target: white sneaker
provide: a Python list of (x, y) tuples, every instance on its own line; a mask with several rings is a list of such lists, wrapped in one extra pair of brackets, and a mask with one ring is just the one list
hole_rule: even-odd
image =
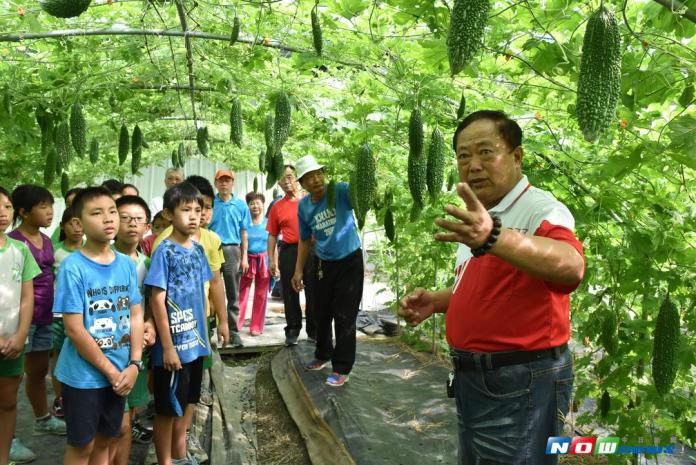
[(187, 431), (186, 436), (187, 448), (189, 456), (195, 459), (198, 463), (202, 463), (208, 461), (208, 455), (201, 445), (196, 436), (191, 434), (190, 431)]
[(34, 436), (50, 434), (59, 435), (66, 435), (66, 425), (64, 421), (57, 418), (51, 415), (50, 415), (45, 419), (35, 419), (33, 427), (33, 434)]
[(11, 448), (9, 454), (9, 460), (18, 464), (30, 462), (36, 460), (37, 456), (35, 453), (21, 443), (21, 441), (17, 438), (13, 438), (11, 444)]

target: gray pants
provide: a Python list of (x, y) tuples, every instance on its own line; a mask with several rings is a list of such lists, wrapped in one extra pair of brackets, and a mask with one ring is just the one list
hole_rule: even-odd
[(241, 257), (241, 250), (239, 246), (233, 245), (224, 245), (222, 248), (225, 261), (222, 267), (222, 273), (224, 281), (227, 301), (228, 324), (230, 333), (237, 333), (237, 323), (239, 315), (239, 290), (241, 275), (240, 267)]

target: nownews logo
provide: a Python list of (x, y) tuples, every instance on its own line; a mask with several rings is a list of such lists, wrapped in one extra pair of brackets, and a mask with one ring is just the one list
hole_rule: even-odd
[(594, 438), (596, 437), (549, 437), (546, 449), (546, 455), (606, 455), (617, 454), (621, 455), (630, 454), (675, 454), (675, 446), (671, 445), (661, 446), (657, 445), (651, 446), (637, 446), (620, 444), (620, 438), (616, 437)]

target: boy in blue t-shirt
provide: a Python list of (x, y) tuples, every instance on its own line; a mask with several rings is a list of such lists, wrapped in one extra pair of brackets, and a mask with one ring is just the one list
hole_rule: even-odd
[[(297, 292), (303, 288), (303, 269), (309, 254), (312, 237), (316, 239), (315, 249), (317, 258), (317, 300), (318, 318), (315, 359), (306, 365), (307, 370), (320, 370), (331, 361), (332, 374), (327, 377), (326, 384), (333, 387), (341, 387), (347, 380), (355, 361), (356, 345), (356, 320), (362, 295), (364, 278), (364, 267), (360, 239), (358, 235), (347, 183), (336, 183), (335, 208), (328, 208), (323, 168), (310, 154), (299, 160), (296, 165), (300, 183), (309, 194), (300, 201), (298, 208), (298, 219), (300, 235), (298, 253), (292, 285)], [(332, 342), (332, 321), (336, 340), (335, 347)]]
[(61, 382), (68, 443), (63, 464), (108, 463), (108, 447), (119, 434), (126, 397), (133, 387), (142, 364), (141, 357), (143, 341), (143, 316), (135, 266), (130, 258), (112, 250), (110, 243), (119, 228), (119, 214), (108, 190), (100, 187), (90, 187), (80, 192), (74, 199), (73, 208), (87, 240), (82, 249), (73, 253), (63, 261), (59, 270), (53, 312), (63, 314), (66, 338), (57, 363), (56, 375)]
[(164, 215), (171, 219), (173, 229), (171, 235), (157, 246), (144, 284), (152, 287), (150, 303), (157, 330), (157, 336), (152, 352), (155, 407), (154, 436), (157, 459), (160, 464), (188, 464), (191, 460), (186, 449), (186, 418), (183, 414), (199, 401), (201, 388), (203, 358), (211, 354), (205, 322), (205, 283), (213, 278), (202, 246), (190, 239), (199, 227), (203, 203), (202, 195), (192, 184), (185, 182), (166, 190), (164, 197)]

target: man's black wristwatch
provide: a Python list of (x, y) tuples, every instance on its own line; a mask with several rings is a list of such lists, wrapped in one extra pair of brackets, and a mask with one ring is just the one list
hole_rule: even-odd
[(138, 368), (138, 371), (142, 371), (144, 368), (144, 362), (141, 360), (130, 360), (127, 366), (134, 365)]

